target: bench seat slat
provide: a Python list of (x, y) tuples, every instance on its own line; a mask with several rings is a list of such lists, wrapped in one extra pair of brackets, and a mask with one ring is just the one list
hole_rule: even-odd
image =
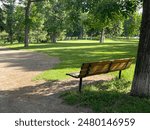
[(123, 63), (112, 63), (111, 67), (110, 68), (110, 72), (120, 70), (124, 70), (126, 68), (127, 64), (126, 62), (121, 62)]

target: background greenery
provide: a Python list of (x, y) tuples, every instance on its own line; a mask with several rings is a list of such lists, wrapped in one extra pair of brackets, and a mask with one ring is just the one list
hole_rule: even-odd
[[(58, 40), (77, 39), (99, 39), (100, 42), (104, 42), (105, 37), (111, 38), (121, 36), (129, 38), (132, 37), (139, 37), (139, 31), (141, 19), (141, 12), (140, 14), (141, 5), (140, 0), (125, 0), (127, 1), (121, 0), (46, 0), (48, 1), (38, 0), (33, 1), (31, 0), (0, 0), (1, 5), (0, 8), (0, 39), (4, 42), (15, 43), (13, 42), (23, 43), (25, 39), (25, 35), (29, 36), (26, 42), (33, 43), (37, 42), (38, 43), (45, 43), (50, 42), (54, 43)], [(30, 12), (27, 15), (26, 11)]]

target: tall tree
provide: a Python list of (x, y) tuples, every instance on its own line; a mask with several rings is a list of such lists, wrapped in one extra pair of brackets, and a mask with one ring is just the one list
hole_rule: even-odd
[(150, 1), (148, 0), (143, 0), (143, 10), (142, 21), (140, 34), (140, 38), (138, 51), (136, 65), (134, 77), (132, 85), (131, 94), (131, 95), (138, 96), (150, 96)]
[(48, 34), (48, 37), (49, 35), (52, 43), (56, 43), (57, 38), (59, 35), (61, 31), (62, 33), (63, 27), (63, 23), (65, 15), (64, 12), (63, 7), (64, 7), (62, 2), (59, 0), (52, 0), (51, 3), (47, 4), (47, 7), (44, 9), (46, 10), (45, 13), (45, 20), (46, 18), (44, 25), (44, 27)]
[(129, 17), (130, 18), (125, 19), (124, 24), (124, 33), (123, 33), (125, 37), (130, 38), (128, 37), (139, 36), (140, 31), (139, 33), (139, 31), (141, 23), (141, 14), (137, 12), (134, 13), (134, 14)]
[(0, 31), (3, 31), (4, 29), (4, 20), (3, 11), (0, 6)]
[(17, 6), (16, 7), (14, 15), (15, 19), (14, 32), (16, 39), (18, 42), (19, 43), (23, 42), (22, 43), (25, 41), (24, 40), (24, 28), (25, 30), (24, 24), (24, 20), (25, 22), (24, 17), (24, 7), (23, 7), (19, 5)]
[(15, 3), (16, 0), (3, 0), (3, 2), (2, 0), (3, 4), (6, 16), (6, 24), (5, 29), (8, 34), (8, 39), (10, 43), (13, 43), (13, 36), (14, 32), (13, 29), (15, 21), (14, 22), (14, 17)]
[(139, 0), (98, 0), (100, 1), (94, 0), (91, 0), (87, 1), (91, 4), (89, 13), (94, 16), (95, 24), (98, 25), (98, 22), (100, 26), (97, 26), (97, 27), (100, 31), (100, 43), (103, 43), (104, 41), (105, 28), (109, 26), (117, 21), (118, 21), (124, 17), (126, 17), (135, 11), (139, 2)]
[[(31, 19), (30, 18), (31, 4), (35, 2), (41, 2), (45, 0), (26, 0), (25, 2), (24, 0), (25, 8), (25, 32), (24, 43), (24, 47), (28, 47), (29, 45), (29, 37), (30, 25)], [(19, 0), (21, 1), (23, 0)]]
[(87, 0), (64, 0), (67, 14), (67, 16), (65, 20), (66, 22), (66, 30), (67, 34), (65, 35), (70, 36), (78, 37), (78, 39), (82, 39), (84, 34), (85, 34), (85, 30), (87, 18), (88, 12), (89, 9)]
[(46, 9), (42, 7), (44, 7), (44, 2), (37, 2), (32, 5), (32, 9), (30, 15), (30, 22), (31, 20), (30, 25), (30, 35), (29, 33), (30, 37), (30, 42), (35, 42), (39, 43), (41, 41), (45, 41), (46, 39), (46, 31), (44, 29), (44, 24), (43, 26), (45, 18), (44, 14), (45, 10), (43, 9)]
[(32, 0), (31, 2), (31, 0), (27, 0), (25, 10), (25, 32), (24, 43), (24, 47), (28, 47), (29, 41), (29, 37), (28, 34), (29, 36), (30, 22), (30, 17), (29, 19), (30, 15), (30, 9)]

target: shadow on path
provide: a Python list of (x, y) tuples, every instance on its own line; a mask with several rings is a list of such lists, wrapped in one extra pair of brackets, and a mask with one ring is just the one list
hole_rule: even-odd
[[(92, 112), (93, 111), (88, 108), (84, 108), (77, 106), (70, 106), (64, 103), (60, 96), (62, 92), (70, 90), (75, 89), (78, 91), (78, 80), (72, 80), (72, 79), (68, 81), (51, 81), (40, 84), (36, 86), (27, 86), (13, 90), (9, 91), (9, 90), (4, 91), (0, 91), (0, 112), (3, 113), (65, 113), (77, 113), (81, 112), (86, 113)], [(102, 82), (106, 80), (99, 80), (95, 81), (87, 79), (88, 80), (84, 80), (83, 84), (90, 84), (96, 82)]]
[(47, 55), (42, 53), (32, 52), (20, 50), (14, 50), (6, 48), (4, 48), (0, 47), (0, 64), (2, 64), (6, 67), (7, 67), (15, 69), (21, 69), (25, 71), (43, 71), (53, 67), (58, 63), (59, 63), (59, 59), (55, 57), (50, 57)]

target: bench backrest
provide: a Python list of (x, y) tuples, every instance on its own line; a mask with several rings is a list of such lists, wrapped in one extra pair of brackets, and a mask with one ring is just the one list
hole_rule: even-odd
[(132, 63), (134, 59), (135, 58), (124, 58), (126, 59), (121, 59), (111, 60), (98, 62), (84, 63), (82, 65), (80, 72), (79, 77), (84, 77), (93, 75), (106, 73), (116, 71), (123, 70), (129, 68)]

